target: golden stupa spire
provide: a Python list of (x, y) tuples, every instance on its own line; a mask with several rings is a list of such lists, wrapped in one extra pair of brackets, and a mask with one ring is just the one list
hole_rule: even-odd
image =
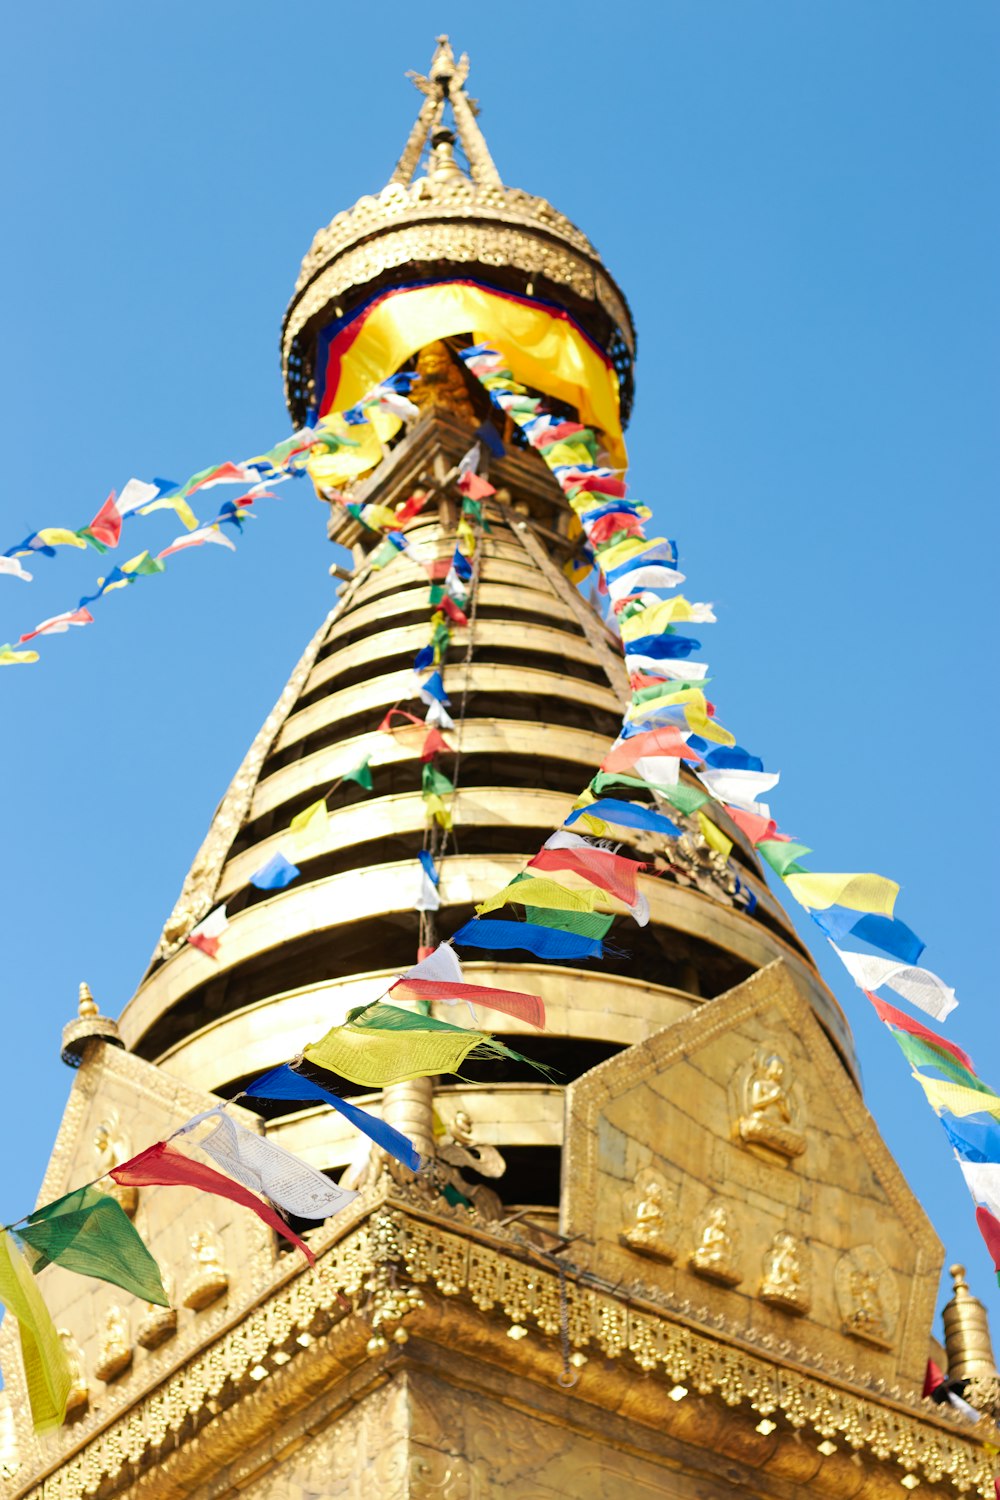
[[(406, 186), (411, 183), (429, 138), (433, 146), (441, 143), (436, 138), (442, 134), (446, 107), (450, 105), (458, 140), (468, 161), (472, 180), (480, 186), (502, 187), (501, 179), (477, 122), (478, 102), (467, 95), (464, 86), (470, 67), (468, 55), (464, 53), (456, 63), (447, 34), (436, 38), (437, 44), (427, 77), (412, 71), (407, 74), (424, 97), (418, 116), (390, 181)], [(450, 134), (444, 138), (444, 144), (450, 144)]]

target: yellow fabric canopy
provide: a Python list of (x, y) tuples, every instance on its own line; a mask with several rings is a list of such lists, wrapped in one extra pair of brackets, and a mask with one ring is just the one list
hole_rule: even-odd
[(470, 333), (475, 341), (492, 344), (502, 352), (518, 381), (576, 407), (582, 422), (601, 430), (615, 464), (625, 468), (627, 461), (619, 410), (617, 375), (574, 324), (540, 305), (505, 296), (480, 286), (458, 282), (444, 282), (401, 290), (388, 295), (359, 318), (357, 335), (341, 354), (335, 389), (326, 388), (323, 409), (342, 411), (353, 405), (424, 346), (451, 336)]

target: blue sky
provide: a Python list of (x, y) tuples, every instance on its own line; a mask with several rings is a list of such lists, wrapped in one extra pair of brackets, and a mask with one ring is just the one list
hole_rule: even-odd
[[(638, 397), (630, 438), (633, 488), (680, 546), (689, 597), (715, 601), (720, 621), (707, 638), (720, 717), (783, 778), (771, 801), (783, 825), (815, 849), (814, 869), (877, 869), (903, 884), (897, 912), (928, 941), (925, 961), (957, 987), (961, 1005), (947, 1026), (995, 1086), (996, 820), (989, 746), (996, 742), (995, 672), (988, 642), (997, 548), (998, 206), (1000, 10), (979, 0), (951, 8), (921, 0), (772, 0), (576, 6), (566, 27), (531, 26), (526, 8), (387, 2), (374, 9), (232, 0), (139, 7), (111, 0), (98, 6), (40, 3), (7, 12), (0, 96), (7, 231), (0, 243), (0, 406), (6, 438), (0, 517), (10, 541), (41, 524), (81, 524), (129, 474), (175, 476), (257, 451), (286, 434), (277, 355), (280, 319), (314, 230), (389, 176), (420, 101), (402, 74), (426, 68), (438, 30), (470, 52), (484, 128), (505, 181), (547, 196), (590, 234), (631, 299), (639, 330)], [(215, 805), (301, 650), (334, 598), (322, 509), (302, 485), (249, 529), (236, 556), (211, 548), (179, 556), (168, 574), (106, 599), (94, 627), (43, 643), (43, 663), (2, 674), (4, 1010), (8, 1058), (2, 1218), (30, 1209), (71, 1080), (57, 1056), (82, 977), (114, 1014), (133, 991)], [(959, 1171), (901, 1056), (836, 962), (818, 957), (854, 1024), (870, 1109), (947, 1246), (995, 1312), (1000, 1302)], [(101, 570), (93, 553), (38, 562), (34, 585), (0, 579), (0, 641), (73, 604)], [(137, 547), (175, 535), (169, 517), (132, 524)]]

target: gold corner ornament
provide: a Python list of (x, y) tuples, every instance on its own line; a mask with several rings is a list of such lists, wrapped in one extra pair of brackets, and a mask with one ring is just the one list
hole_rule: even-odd
[[(289, 1411), (312, 1398), (324, 1359), (332, 1377), (371, 1358), (395, 1357), (413, 1336), (453, 1349), (467, 1328), (477, 1349), (492, 1325), (514, 1365), (527, 1358), (536, 1378), (544, 1378), (538, 1350), (550, 1351), (553, 1383), (567, 1363), (591, 1380), (627, 1379), (629, 1363), (661, 1382), (667, 1423), (684, 1398), (713, 1403), (718, 1423), (765, 1423), (778, 1442), (810, 1433), (825, 1443), (842, 1444), (862, 1462), (891, 1464), (902, 1475), (993, 1500), (994, 1464), (979, 1429), (962, 1428), (909, 1392), (873, 1390), (757, 1352), (729, 1330), (701, 1328), (659, 1306), (650, 1292), (598, 1284), (593, 1274), (539, 1255), (511, 1229), (489, 1229), (454, 1210), (454, 1223), (429, 1217), (425, 1200), (416, 1195), (412, 1206), (397, 1185), (391, 1197), (370, 1205), (365, 1219), (338, 1233), (332, 1225), (313, 1240), (318, 1262), (290, 1277), (284, 1264), (275, 1267), (275, 1285), (235, 1322), (200, 1347), (124, 1414), (91, 1436), (62, 1465), (39, 1449), (6, 1492), (28, 1500), (72, 1500), (124, 1490), (139, 1466), (180, 1464), (194, 1486), (226, 1460), (225, 1441), (238, 1453), (268, 1431), (272, 1407), (253, 1405), (252, 1394), (265, 1377), (287, 1382)], [(209, 1431), (225, 1388), (245, 1403), (237, 1428)], [(595, 1370), (594, 1355), (621, 1366)]]

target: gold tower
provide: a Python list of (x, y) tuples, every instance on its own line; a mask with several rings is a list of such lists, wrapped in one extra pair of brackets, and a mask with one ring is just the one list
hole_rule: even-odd
[[(236, 1118), (361, 1190), (351, 1207), (309, 1234), (315, 1269), (243, 1211), (187, 1191), (116, 1190), (170, 1280), (172, 1309), (138, 1306), (111, 1287), (49, 1268), (44, 1289), (75, 1369), (71, 1410), (60, 1432), (33, 1436), (10, 1319), (0, 1327), (0, 1448), (7, 1496), (245, 1497), (249, 1500), (616, 1497), (806, 1496), (994, 1495), (987, 1422), (974, 1426), (921, 1398), (943, 1250), (861, 1100), (850, 1030), (736, 828), (729, 862), (712, 853), (693, 824), (672, 844), (636, 832), (650, 914), (601, 964), (570, 965), (464, 950), (468, 979), (541, 994), (549, 1017), (544, 1035), (502, 1016), (494, 1030), (559, 1073), (555, 1084), (512, 1064), (469, 1065), (463, 1076), (343, 1093), (406, 1132), (437, 1169), (414, 1178), (359, 1144), (343, 1117), (322, 1107), (234, 1106)], [(415, 962), (419, 944), (448, 936), (527, 861), (562, 820), (616, 733), (629, 690), (618, 642), (563, 571), (577, 549), (572, 513), (538, 455), (517, 445), (508, 426), (491, 481), (467, 626), (454, 631), (442, 674), (452, 703), (453, 836), (432, 843), (441, 861), (440, 911), (414, 911), (416, 854), (428, 841), (416, 741), (379, 729), (389, 708), (414, 708), (412, 658), (427, 639), (428, 575), (405, 551), (385, 570), (371, 566), (376, 537), (334, 501), (328, 534), (354, 553), (337, 603), (312, 640), (225, 793), (140, 985), (115, 1024), (82, 986), (79, 1018), (66, 1028), (63, 1058), (78, 1068), (39, 1201), (86, 1182), (292, 1055)], [(623, 425), (631, 404), (635, 333), (626, 301), (588, 239), (546, 201), (502, 184), (465, 89), (468, 63), (439, 38), (415, 126), (389, 184), (320, 230), (305, 258), (282, 333), (287, 405), (297, 426), (320, 398), (325, 334), (392, 289), (466, 279), (564, 312), (613, 365)], [(454, 475), (491, 409), (455, 355), (455, 338), (478, 331), (450, 325), (406, 350), (421, 414), (349, 496), (393, 508), (420, 489), (431, 497), (404, 529), (412, 550), (445, 564), (460, 511)], [(333, 786), (326, 835), (300, 859), (301, 878), (282, 892), (255, 890), (248, 879), (278, 847), (290, 820)], [(985, 1318), (962, 1280), (949, 1321), (948, 1357), (988, 1381), (995, 1374)], [(185, 941), (193, 926), (224, 901), (231, 923), (215, 963)], [(373, 793), (339, 778), (370, 754)]]

